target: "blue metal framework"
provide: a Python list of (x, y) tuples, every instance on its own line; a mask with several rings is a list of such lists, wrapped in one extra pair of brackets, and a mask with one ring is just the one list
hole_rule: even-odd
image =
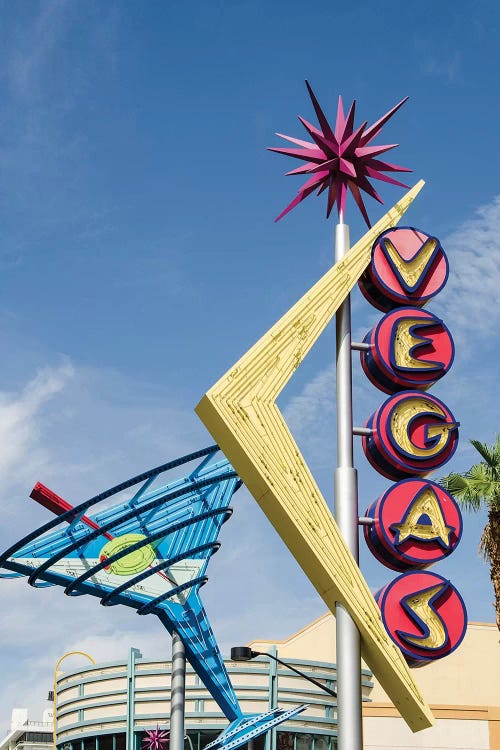
[[(104, 606), (122, 604), (135, 608), (140, 615), (155, 614), (170, 633), (177, 632), (181, 637), (190, 663), (230, 722), (230, 727), (210, 746), (235, 748), (303, 710), (305, 705), (291, 712), (275, 708), (265, 714), (249, 717), (243, 715), (199, 594), (200, 587), (207, 582), (206, 570), (210, 559), (220, 546), (217, 540), (221, 526), (231, 516), (230, 499), (242, 484), (227, 459), (214, 460), (219, 448), (213, 445), (154, 468), (115, 486), (74, 507), (58, 498), (66, 510), (51, 508), (58, 516), (23, 538), (0, 556), (0, 567), (13, 571), (0, 577), (27, 576), (29, 584), (35, 587), (61, 585), (68, 596), (88, 594), (99, 597)], [(159, 487), (152, 487), (159, 476), (173, 469), (199, 459), (199, 463), (191, 473)], [(99, 510), (95, 508), (108, 499), (137, 485), (141, 485), (130, 498)], [(85, 515), (89, 509), (98, 510), (92, 515)], [(56, 528), (65, 522), (69, 525), (62, 529)]]

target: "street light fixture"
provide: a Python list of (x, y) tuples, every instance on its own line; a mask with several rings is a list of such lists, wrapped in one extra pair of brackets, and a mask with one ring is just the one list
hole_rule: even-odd
[(265, 656), (273, 660), (292, 671), (304, 679), (310, 682), (323, 691), (336, 698), (337, 692), (327, 687), (315, 679), (280, 659), (278, 657), (271, 653), (255, 651), (246, 646), (237, 646), (231, 648), (231, 660), (236, 661), (248, 661), (258, 656)]

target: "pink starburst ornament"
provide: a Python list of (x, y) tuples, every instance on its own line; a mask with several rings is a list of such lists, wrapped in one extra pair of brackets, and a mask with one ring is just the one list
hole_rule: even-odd
[(285, 174), (290, 175), (311, 175), (300, 189), (297, 195), (275, 220), (279, 220), (316, 190), (318, 195), (327, 189), (327, 219), (336, 203), (340, 217), (344, 216), (347, 192), (350, 191), (368, 226), (371, 226), (361, 192), (362, 191), (383, 204), (382, 200), (369, 180), (376, 179), (402, 187), (408, 186), (388, 176), (385, 172), (411, 172), (412, 170), (380, 160), (378, 157), (398, 145), (369, 145), (380, 132), (385, 124), (406, 101), (408, 97), (402, 100), (371, 126), (366, 122), (354, 129), (355, 100), (345, 116), (342, 99), (339, 95), (336, 122), (333, 130), (329, 124), (308, 82), (305, 82), (319, 123), (320, 130), (299, 116), (300, 121), (314, 142), (305, 141), (279, 133), (275, 134), (300, 148), (270, 148), (269, 150), (296, 158), (307, 163)]
[(143, 750), (166, 750), (169, 744), (169, 731), (160, 730), (158, 724), (156, 729), (146, 731), (145, 736), (142, 741)]

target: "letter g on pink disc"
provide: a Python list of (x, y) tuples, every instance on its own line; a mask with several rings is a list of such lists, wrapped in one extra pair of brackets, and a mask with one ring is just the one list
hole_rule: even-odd
[(458, 444), (458, 423), (446, 405), (436, 397), (417, 391), (404, 391), (388, 398), (367, 421), (365, 426), (371, 430), (371, 434), (362, 440), (364, 453), (371, 464), (381, 475), (396, 481), (411, 476), (423, 476), (440, 467), (450, 459)]

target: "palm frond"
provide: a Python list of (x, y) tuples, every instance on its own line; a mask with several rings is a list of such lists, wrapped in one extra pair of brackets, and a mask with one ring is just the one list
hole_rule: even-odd
[(495, 450), (496, 445), (491, 447), (477, 440), (471, 439), (470, 442), (483, 459), (490, 469), (497, 474), (500, 467), (500, 453)]
[(482, 494), (477, 492), (476, 482), (470, 480), (468, 476), (457, 473), (450, 473), (450, 474), (438, 480), (440, 485), (444, 487), (459, 503), (464, 509), (475, 512), (479, 510), (481, 506)]
[(444, 487), (447, 491), (456, 496), (459, 496), (465, 492), (468, 487), (468, 483), (466, 479), (462, 474), (456, 473), (451, 473), (437, 480), (439, 484)]
[(477, 440), (470, 441), (483, 460), (472, 466), (464, 473), (451, 473), (438, 481), (459, 503), (464, 510), (475, 512), (483, 505), (488, 508), (500, 509), (500, 433), (494, 443), (490, 446)]
[(490, 470), (483, 462), (473, 465), (464, 475), (471, 491), (480, 496), (484, 500), (485, 504), (489, 505), (490, 499), (495, 493), (499, 486), (499, 482), (494, 480)]

